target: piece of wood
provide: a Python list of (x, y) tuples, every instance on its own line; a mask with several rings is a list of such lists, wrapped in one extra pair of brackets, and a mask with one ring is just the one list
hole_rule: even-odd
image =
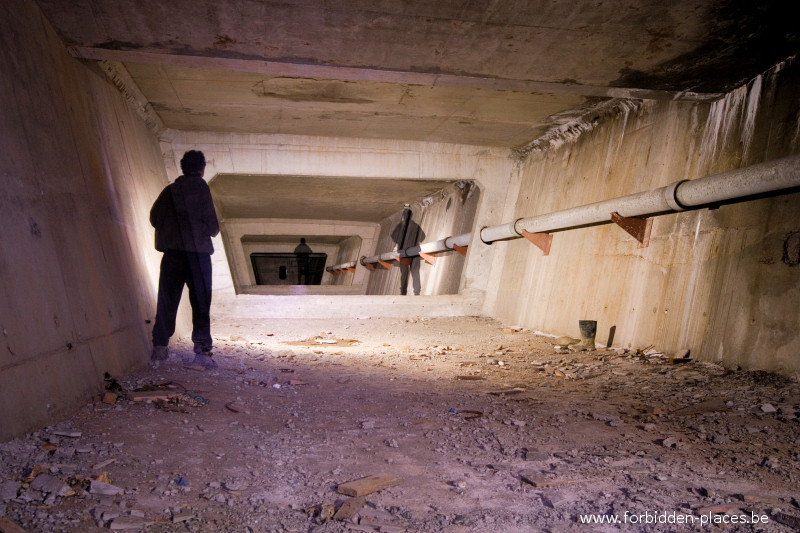
[(93, 465), (92, 469), (98, 470), (110, 465), (117, 461), (117, 459), (116, 458), (112, 458), (98, 463), (94, 465)]
[(0, 533), (27, 533), (27, 531), (13, 522), (5, 518), (0, 517)]
[(692, 405), (675, 410), (670, 414), (677, 415), (692, 415), (712, 412), (727, 411), (729, 410), (725, 400), (720, 398), (716, 398), (705, 401)]
[(390, 474), (376, 474), (341, 484), (336, 488), (339, 493), (354, 497), (363, 496), (388, 488), (399, 485), (403, 483), (403, 479)]
[(523, 472), (519, 474), (521, 480), (537, 488), (542, 488), (557, 487), (582, 483), (590, 481), (585, 479), (573, 480), (567, 480), (563, 479), (559, 480), (550, 480), (543, 478), (540, 474), (536, 473)]
[(354, 516), (366, 503), (366, 498), (362, 496), (350, 499), (344, 502), (336, 512), (333, 517), (334, 520), (339, 520), (341, 521), (348, 520)]
[(164, 400), (168, 400), (173, 397), (178, 395), (178, 392), (168, 391), (159, 390), (157, 391), (140, 391), (131, 393), (131, 401), (147, 401)]

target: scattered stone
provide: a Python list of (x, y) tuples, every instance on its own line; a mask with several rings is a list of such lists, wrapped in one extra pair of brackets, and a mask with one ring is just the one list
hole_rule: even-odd
[(124, 489), (101, 481), (91, 480), (89, 493), (99, 495), (112, 496), (124, 493)]
[(238, 480), (231, 481), (223, 483), (223, 487), (227, 490), (232, 492), (236, 492), (246, 490), (250, 485), (245, 481), (240, 479)]
[(67, 431), (53, 431), (52, 433), (57, 436), (59, 436), (71, 438), (80, 438), (82, 435), (82, 433), (78, 431), (71, 432)]
[(523, 448), (522, 457), (524, 460), (534, 462), (542, 462), (546, 461), (550, 459), (550, 454), (546, 452), (538, 452)]
[(676, 448), (678, 444), (679, 440), (673, 437), (669, 437), (662, 440), (662, 446), (666, 447), (667, 448)]
[(0, 483), (0, 500), (4, 501), (8, 501), (16, 498), (19, 490), (21, 486), (19, 482), (13, 481), (7, 481)]
[(57, 477), (46, 474), (40, 474), (31, 482), (30, 487), (31, 489), (50, 494), (51, 493), (60, 496), (66, 496), (73, 492), (70, 486)]
[(763, 403), (760, 408), (762, 412), (770, 414), (775, 412), (776, 414), (777, 410), (772, 404), (768, 403)]
[(190, 511), (186, 510), (180, 511), (174, 511), (172, 514), (172, 523), (179, 523), (188, 521), (194, 518), (194, 514)]
[(130, 516), (128, 517), (120, 517), (113, 519), (109, 525), (109, 530), (128, 530), (141, 529), (153, 524), (153, 521), (148, 521), (142, 518)]
[(543, 505), (550, 508), (555, 509), (555, 508), (571, 501), (572, 501), (572, 497), (565, 493), (555, 492), (550, 492), (546, 493), (542, 493), (541, 498)]
[(779, 509), (775, 509), (771, 514), (772, 519), (779, 523), (789, 527), (796, 531), (800, 531), (800, 516), (794, 514), (790, 514), (783, 511)]

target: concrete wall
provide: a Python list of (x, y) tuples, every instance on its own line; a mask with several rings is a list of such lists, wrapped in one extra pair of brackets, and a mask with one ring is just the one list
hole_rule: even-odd
[[(333, 266), (351, 262), (357, 262), (362, 254), (362, 249), (363, 239), (357, 236), (354, 236), (343, 240), (339, 247), (337, 255), (332, 261), (329, 261), (329, 266)], [(331, 285), (346, 286), (350, 286), (354, 284), (355, 272), (347, 271), (331, 276), (330, 281)], [(356, 272), (360, 271), (366, 273), (363, 269), (357, 268)]]
[(151, 203), (166, 182), (162, 155), (157, 141), (102, 72), (72, 59), (33, 2), (10, 0), (0, 3), (0, 136), (3, 154), (0, 160), (0, 336), (0, 441), (44, 424), (74, 409), (103, 389), (103, 372), (119, 375), (146, 362), (149, 356), (150, 330), (144, 319), (152, 319), (159, 256), (153, 248), (153, 234), (147, 219)]
[[(605, 343), (612, 326), (616, 326), (615, 346), (642, 348), (652, 345), (665, 353), (688, 347), (694, 357), (736, 367), (772, 370), (788, 374), (800, 374), (800, 237), (800, 194), (793, 194), (654, 218), (649, 248), (638, 249), (635, 241), (614, 224), (555, 233), (549, 257), (523, 239), (494, 244), (502, 256), (501, 276), (494, 278), (484, 311), (503, 320), (557, 335), (578, 335), (578, 319), (598, 319), (598, 341)], [(800, 125), (797, 102), (800, 86), (797, 61), (788, 61), (713, 104), (651, 102), (621, 107), (617, 118), (583, 126), (585, 132), (576, 139), (554, 138), (544, 150), (533, 153), (520, 168), (518, 184), (512, 180), (509, 188), (518, 190), (503, 219), (511, 221), (663, 186), (681, 179), (694, 179), (796, 153), (800, 150)]]
[[(415, 246), (421, 242), (434, 242), (448, 237), (471, 232), (480, 198), (480, 191), (478, 185), (471, 181), (461, 181), (447, 187), (435, 195), (411, 205), (412, 215), (412, 223), (418, 225), (421, 231), (419, 240), (415, 240), (413, 235), (407, 237), (401, 248), (404, 249)], [(417, 257), (412, 263), (407, 288), (408, 295), (414, 294), (414, 278), (418, 276), (421, 295), (434, 295), (457, 294), (463, 285), (462, 273), (465, 262), (464, 256), (454, 251), (436, 254), (433, 266)], [(401, 278), (401, 268), (399, 262), (393, 262), (390, 270), (378, 267), (370, 275), (367, 293), (372, 295), (387, 294), (400, 294)], [(392, 251), (395, 246), (392, 234), (401, 223), (402, 211), (381, 222), (376, 255)]]

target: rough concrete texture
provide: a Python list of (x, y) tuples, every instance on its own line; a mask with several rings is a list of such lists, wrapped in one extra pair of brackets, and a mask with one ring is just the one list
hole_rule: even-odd
[(0, 439), (34, 428), (68, 412), (102, 388), (103, 371), (125, 372), (145, 362), (149, 342), (145, 319), (152, 318), (155, 280), (159, 257), (153, 249), (153, 235), (147, 219), (150, 204), (166, 181), (161, 154), (157, 141), (107, 78), (95, 67), (75, 62), (33, 3), (14, 0), (0, 5), (0, 38), (4, 52), (0, 60), (0, 132), (4, 155), (0, 160), (0, 251)]
[[(639, 249), (632, 238), (614, 224), (555, 233), (549, 257), (523, 239), (502, 244), (503, 266), (496, 281), (497, 291), (487, 303), (487, 313), (556, 335), (576, 335), (575, 325), (579, 319), (597, 319), (600, 340), (615, 326), (615, 345), (640, 349), (652, 345), (667, 352), (689, 347), (697, 358), (724, 364), (796, 374), (800, 371), (797, 300), (800, 295), (797, 248), (800, 215), (797, 193), (655, 218), (649, 248)], [(799, 152), (796, 100), (800, 75), (797, 61), (787, 61), (711, 105), (649, 102), (623, 108), (615, 120), (588, 125), (577, 139), (553, 138), (545, 150), (532, 152), (525, 164), (515, 205), (504, 218), (514, 220), (616, 197), (753, 164)]]
[(621, 0), (557, 2), (549, 0), (517, 0), (469, 3), (453, 0), (376, 3), (369, 0), (354, 0), (346, 3), (225, 0), (120, 3), (113, 0), (38, 0), (76, 57), (113, 61), (122, 64), (169, 128), (185, 130), (363, 137), (515, 147), (545, 133), (551, 126), (610, 97), (684, 99), (729, 91), (797, 51), (800, 40), (789, 5), (778, 0), (745, 3), (728, 0), (636, 1)]

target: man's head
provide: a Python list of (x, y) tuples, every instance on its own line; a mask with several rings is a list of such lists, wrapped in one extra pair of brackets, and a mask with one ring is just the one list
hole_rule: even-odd
[(194, 150), (190, 150), (184, 154), (180, 162), (181, 167), (183, 174), (188, 176), (190, 175), (201, 176), (203, 175), (206, 164), (205, 158), (203, 152)]

